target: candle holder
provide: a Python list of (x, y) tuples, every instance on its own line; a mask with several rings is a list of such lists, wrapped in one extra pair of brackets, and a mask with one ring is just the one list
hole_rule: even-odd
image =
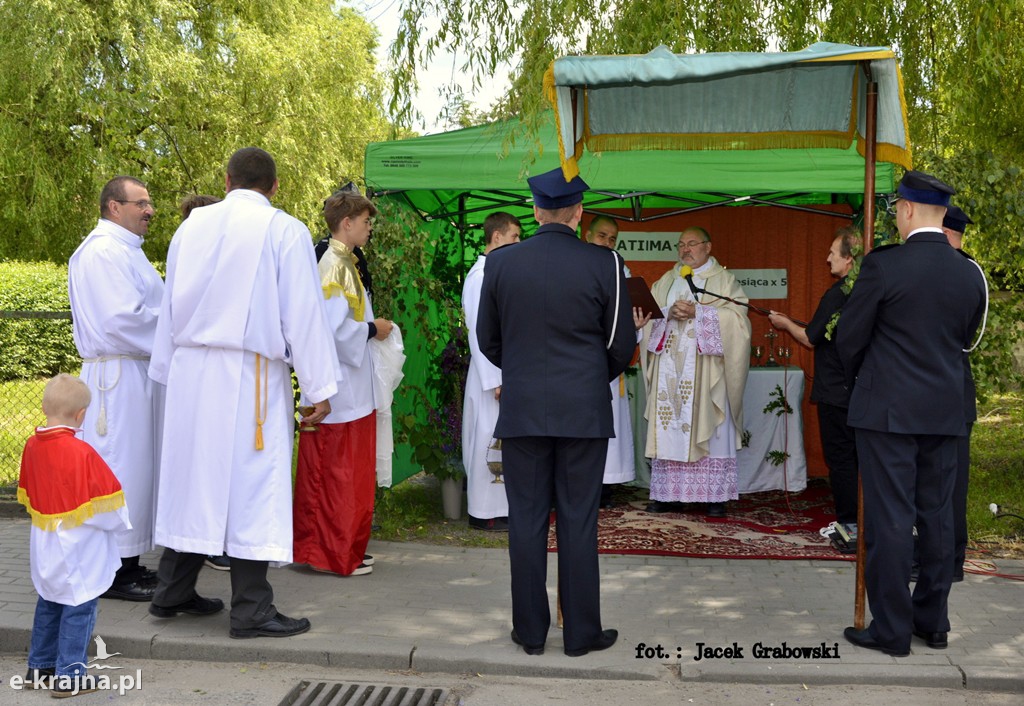
[(494, 477), (491, 484), (503, 484), (502, 440), (493, 437), (486, 451), (486, 464), (490, 472)]
[(770, 330), (765, 335), (769, 342), (767, 347), (768, 359), (765, 364), (765, 367), (779, 367), (779, 363), (775, 360), (775, 349), (774, 342), (778, 335), (774, 330)]
[[(315, 411), (315, 407), (311, 406), (299, 406), (298, 411), (301, 419), (310, 415)], [(299, 429), (300, 432), (318, 432), (318, 427), (314, 424), (300, 424)]]

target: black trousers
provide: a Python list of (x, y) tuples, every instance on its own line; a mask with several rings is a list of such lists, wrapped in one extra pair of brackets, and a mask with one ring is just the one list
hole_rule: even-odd
[(857, 523), (857, 511), (858, 461), (854, 430), (847, 423), (848, 408), (817, 402), (820, 435), (824, 458), (829, 470), (830, 483), (834, 499), (837, 520), (841, 523)]
[(970, 459), (970, 437), (973, 427), (973, 423), (967, 423), (967, 436), (957, 438), (957, 471), (953, 494), (953, 522), (954, 540), (953, 571), (955, 577), (962, 577), (968, 539), (967, 524), (967, 500), (969, 481)]
[(597, 544), (597, 518), (608, 440), (547, 437), (503, 438), (503, 468), (509, 507), (509, 549), (511, 576), (513, 626), (522, 642), (531, 648), (545, 644), (551, 620), (546, 582), (547, 562), (547, 542), (552, 498), (556, 509), (556, 529), (558, 545), (558, 579), (564, 623), (564, 649), (575, 650), (591, 646), (602, 632)]
[[(273, 590), (267, 579), (268, 562), (231, 557), (231, 575), (232, 593), (230, 613), (230, 627), (237, 629), (245, 629), (255, 627), (277, 616), (277, 610), (273, 603)], [(158, 569), (159, 584), (153, 599), (153, 604), (163, 607), (171, 607), (189, 600), (196, 595), (195, 585), (207, 555), (181, 552), (167, 548), (162, 555)]]
[[(880, 644), (898, 651), (908, 650), (913, 629), (928, 632), (946, 632), (950, 628), (947, 603), (953, 574), (953, 513), (952, 500), (957, 461), (957, 437), (947, 436), (900, 434), (857, 429), (856, 436), (863, 488), (865, 525), (862, 529), (866, 547), (865, 580), (872, 620), (869, 631)], [(913, 550), (912, 528), (917, 525), (920, 573), (912, 594), (908, 588)]]

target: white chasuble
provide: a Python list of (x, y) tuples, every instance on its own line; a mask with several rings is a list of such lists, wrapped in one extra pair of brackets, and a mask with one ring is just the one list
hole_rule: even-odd
[[(645, 373), (648, 388), (646, 453), (652, 459), (651, 498), (658, 501), (720, 502), (737, 497), (736, 450), (740, 444), (743, 392), (749, 358), (750, 323), (743, 308), (703, 293), (697, 302), (695, 318), (680, 322), (661, 319), (646, 328), (644, 349)], [(734, 277), (712, 258), (693, 273), (695, 285), (744, 302), (746, 298)], [(667, 309), (678, 299), (695, 300), (686, 283), (675, 266), (651, 288), (657, 300)]]

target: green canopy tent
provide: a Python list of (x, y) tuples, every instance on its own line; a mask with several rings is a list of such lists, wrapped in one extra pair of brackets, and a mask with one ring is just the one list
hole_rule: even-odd
[[(476, 254), (483, 235), (472, 233), (492, 211), (509, 211), (527, 221), (533, 217), (526, 177), (561, 166), (568, 175), (577, 170), (591, 187), (583, 205), (589, 214), (610, 212), (620, 221), (642, 223), (723, 206), (769, 205), (812, 212), (831, 219), (851, 217), (826, 206), (844, 203), (859, 211), (866, 194), (886, 194), (894, 191), (895, 165), (910, 166), (901, 82), (891, 50), (817, 44), (801, 53), (674, 55), (662, 47), (643, 57), (567, 57), (552, 64), (545, 86), (559, 113), (542, 116), (536, 129), (527, 131), (517, 119), (435, 135), (367, 145), (365, 167), (366, 184), (373, 197), (406, 206), (421, 218), (426, 236), (456, 247), (443, 249), (446, 257), (453, 251), (463, 271)], [(874, 96), (868, 74), (883, 85), (882, 118), (884, 140), (874, 160)], [(429, 356), (407, 344), (406, 382), (422, 380)], [(687, 113), (693, 118), (664, 127), (658, 117)], [(395, 466), (396, 482), (417, 470), (401, 460)], [(647, 91), (669, 89), (669, 102)], [(873, 208), (867, 208), (866, 226), (873, 225)]]
[[(862, 203), (865, 163), (852, 138), (845, 148), (803, 148), (750, 150), (660, 150), (594, 153), (581, 163), (579, 171), (592, 190), (585, 196), (585, 209), (593, 214), (608, 209), (629, 209), (631, 221), (642, 222), (691, 210), (729, 204), (770, 204), (801, 208), (836, 202)], [(492, 211), (505, 210), (530, 218), (533, 208), (526, 182), (527, 176), (559, 167), (559, 145), (553, 113), (546, 114), (536, 135), (525, 134), (516, 119), (441, 134), (392, 142), (371, 143), (366, 150), (365, 180), (373, 196), (401, 200), (427, 220), (445, 220), (460, 228), (477, 225)], [(893, 191), (894, 165), (880, 161), (874, 170), (878, 194)]]

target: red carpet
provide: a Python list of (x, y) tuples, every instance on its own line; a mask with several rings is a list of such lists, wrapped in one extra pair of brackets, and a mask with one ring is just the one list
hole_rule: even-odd
[[(599, 553), (630, 554), (733, 559), (809, 559), (853, 561), (855, 556), (841, 554), (819, 535), (819, 530), (833, 520), (831, 495), (827, 483), (820, 479), (811, 479), (805, 491), (787, 496), (782, 490), (742, 495), (739, 500), (728, 503), (728, 517), (719, 519), (707, 518), (702, 505), (696, 504), (688, 512), (655, 514), (645, 512), (647, 490), (624, 487), (616, 491), (614, 508), (600, 510), (598, 535)], [(549, 550), (556, 548), (555, 531), (553, 525), (549, 535)]]

